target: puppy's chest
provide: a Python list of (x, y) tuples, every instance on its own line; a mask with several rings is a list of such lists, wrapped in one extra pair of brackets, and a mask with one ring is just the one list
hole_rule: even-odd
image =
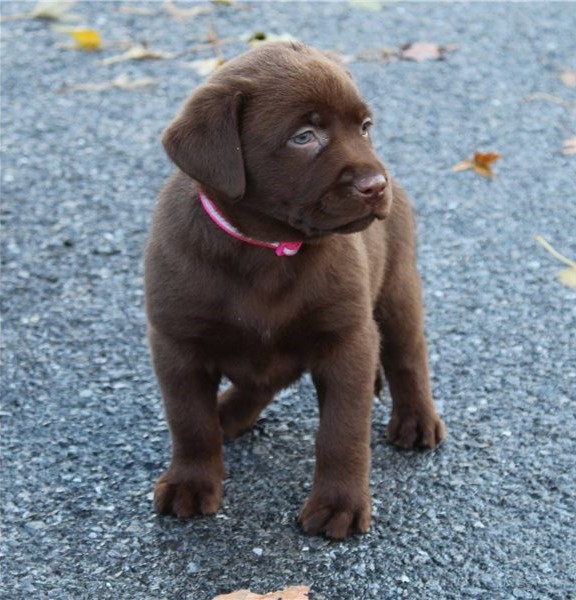
[(287, 342), (300, 332), (306, 319), (307, 310), (297, 302), (284, 298), (272, 298), (253, 293), (246, 293), (239, 296), (228, 298), (223, 316), (223, 324), (236, 344), (236, 348), (241, 348), (245, 351), (261, 349), (265, 351), (278, 347), (286, 346)]
[(269, 296), (255, 290), (241, 290), (222, 299), (217, 320), (211, 319), (205, 323), (204, 334), (204, 341), (212, 350), (214, 356), (242, 356), (261, 364), (267, 363), (270, 357), (280, 355), (302, 357), (310, 352), (328, 333), (323, 319), (318, 319), (318, 315), (324, 313), (321, 306), (311, 305), (302, 298), (291, 294)]
[(239, 385), (273, 387), (282, 387), (294, 380), (306, 369), (314, 352), (319, 333), (305, 324), (306, 320), (305, 314), (291, 315), (288, 309), (281, 305), (274, 307), (260, 305), (256, 311), (254, 304), (238, 301), (230, 310), (225, 312), (217, 323), (213, 322), (204, 330), (203, 346), (207, 353), (207, 359), (232, 381)]

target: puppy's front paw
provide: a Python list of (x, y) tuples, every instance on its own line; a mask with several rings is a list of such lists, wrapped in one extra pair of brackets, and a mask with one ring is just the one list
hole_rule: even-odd
[(341, 494), (334, 491), (326, 493), (312, 491), (311, 495), (304, 505), (299, 517), (299, 522), (304, 532), (310, 535), (324, 535), (329, 538), (336, 539), (343, 539), (355, 533), (366, 533), (369, 529), (371, 517), (371, 503), (368, 489), (363, 493)]
[(198, 515), (210, 515), (218, 511), (221, 502), (222, 488), (221, 480), (217, 478), (205, 478), (199, 479), (178, 477), (167, 470), (157, 481), (154, 492), (154, 508), (159, 514), (168, 515), (173, 515), (179, 518), (188, 518)]
[(443, 440), (445, 436), (445, 427), (443, 422), (436, 413), (428, 413), (405, 416), (393, 412), (392, 416), (387, 428), (388, 439), (391, 443), (404, 449), (432, 449), (439, 445)]

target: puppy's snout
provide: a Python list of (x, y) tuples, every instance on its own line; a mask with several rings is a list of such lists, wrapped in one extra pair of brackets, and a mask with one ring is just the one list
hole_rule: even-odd
[(363, 197), (368, 202), (374, 202), (380, 199), (384, 192), (387, 182), (386, 178), (381, 174), (379, 173), (360, 177), (354, 180), (353, 184), (355, 188)]

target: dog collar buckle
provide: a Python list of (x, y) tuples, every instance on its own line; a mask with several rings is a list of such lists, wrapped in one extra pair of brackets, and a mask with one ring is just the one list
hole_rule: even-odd
[(303, 243), (298, 241), (278, 242), (266, 242), (253, 239), (244, 235), (239, 231), (230, 223), (224, 217), (213, 202), (203, 193), (199, 191), (199, 197), (202, 205), (207, 214), (217, 226), (231, 236), (243, 242), (258, 246), (274, 249), (277, 256), (293, 256), (298, 253)]

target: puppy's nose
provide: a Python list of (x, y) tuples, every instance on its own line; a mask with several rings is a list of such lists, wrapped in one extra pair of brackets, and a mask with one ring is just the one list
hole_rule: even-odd
[(361, 177), (355, 180), (353, 184), (356, 189), (364, 196), (366, 201), (373, 201), (378, 199), (383, 193), (387, 183), (386, 178), (381, 174), (377, 174), (373, 175), (369, 175)]

